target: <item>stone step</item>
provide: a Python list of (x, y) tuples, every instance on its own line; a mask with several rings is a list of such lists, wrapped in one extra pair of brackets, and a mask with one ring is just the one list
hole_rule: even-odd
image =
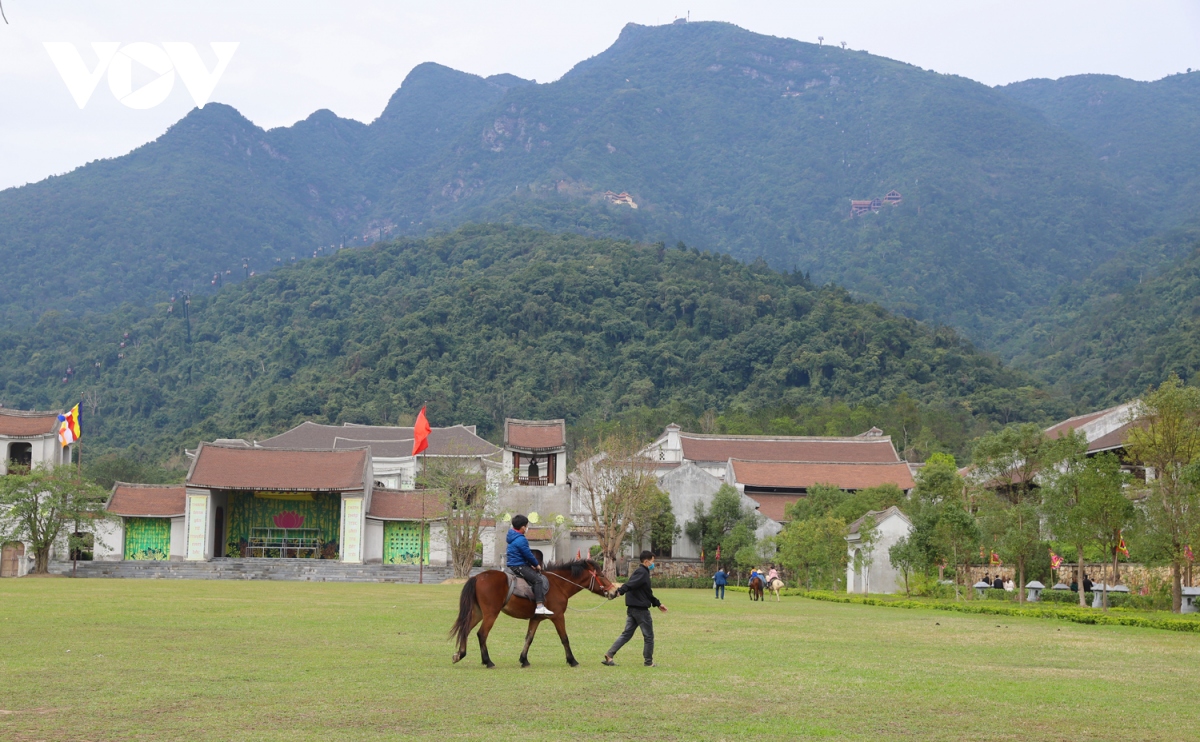
[[(213, 579), (362, 582), (417, 583), (421, 575), (418, 567), (406, 565), (359, 565), (320, 560), (236, 559), (221, 558), (206, 562), (160, 562), (138, 561), (108, 562), (79, 562), (75, 573), (77, 577), (171, 579)], [(425, 567), (423, 580), (427, 583), (438, 583), (453, 576), (452, 567)], [(51, 563), (51, 572), (69, 575), (73, 572), (71, 563)], [(483, 569), (472, 569), (472, 574), (476, 574)]]

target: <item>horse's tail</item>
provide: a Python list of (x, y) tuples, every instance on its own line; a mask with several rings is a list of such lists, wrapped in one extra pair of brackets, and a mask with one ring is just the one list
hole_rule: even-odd
[(468, 638), (476, 602), (476, 589), (477, 575), (468, 579), (464, 585), (460, 597), (460, 605), (458, 615), (449, 633), (449, 637), (456, 638), (459, 646), (464, 646)]

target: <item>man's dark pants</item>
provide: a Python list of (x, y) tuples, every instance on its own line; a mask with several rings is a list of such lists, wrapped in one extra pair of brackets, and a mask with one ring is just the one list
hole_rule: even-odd
[(510, 567), (511, 571), (531, 585), (534, 595), (535, 603), (540, 604), (544, 602), (545, 592), (545, 586), (542, 576), (530, 566), (526, 565), (519, 565), (521, 566)]
[(640, 626), (644, 639), (644, 648), (643, 652), (645, 664), (649, 665), (653, 662), (654, 640), (654, 634), (651, 614), (648, 608), (627, 607), (627, 622), (624, 630), (609, 650), (607, 656), (611, 658), (631, 639), (636, 629)]
[(716, 597), (720, 599), (724, 599), (725, 585), (716, 585), (715, 588)]

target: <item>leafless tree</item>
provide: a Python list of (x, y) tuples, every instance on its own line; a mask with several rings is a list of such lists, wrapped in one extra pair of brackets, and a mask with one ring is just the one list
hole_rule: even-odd
[(819, 46), (823, 46), (823, 42), (824, 38), (823, 36), (818, 36)]
[(604, 562), (604, 573), (611, 579), (616, 578), (616, 562), (621, 546), (641, 507), (659, 490), (652, 462), (640, 454), (642, 447), (634, 434), (618, 432), (580, 446), (577, 453), (578, 466), (574, 475), (574, 483), (587, 507)]
[(437, 457), (425, 460), (422, 474), (418, 481), (425, 489), (419, 489), (428, 518), (444, 518), (447, 543), (455, 578), (468, 578), (475, 559), (484, 520), (494, 515), (495, 495), (489, 488), (482, 462), (475, 466), (468, 460), (457, 457)]

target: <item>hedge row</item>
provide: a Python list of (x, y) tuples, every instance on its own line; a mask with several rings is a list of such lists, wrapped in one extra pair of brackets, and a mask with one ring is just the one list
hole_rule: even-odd
[(1200, 633), (1200, 619), (1138, 615), (1118, 609), (1108, 612), (1027, 603), (1023, 606), (983, 600), (953, 603), (884, 598), (817, 591), (808, 591), (797, 588), (784, 588), (781, 594), (808, 598), (821, 601), (915, 609), (930, 609), (965, 613), (1059, 619), (1083, 624), (1104, 625), (1118, 625)]

